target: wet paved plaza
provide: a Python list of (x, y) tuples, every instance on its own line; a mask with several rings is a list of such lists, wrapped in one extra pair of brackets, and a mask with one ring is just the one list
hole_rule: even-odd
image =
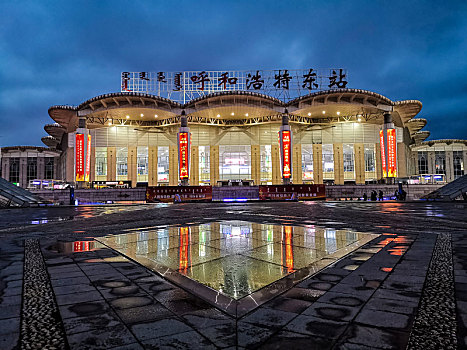
[[(36, 224), (39, 209), (0, 210), (0, 348), (69, 348), (73, 349), (246, 348), (278, 349), (284, 347), (313, 349), (428, 348), (464, 348), (467, 340), (467, 206), (463, 204), (441, 203), (403, 203), (314, 202), (308, 203), (191, 204), (115, 207), (50, 208), (39, 214), (47, 222)], [(238, 301), (266, 290), (257, 304), (235, 315), (218, 305), (195, 286), (200, 283), (222, 298)], [(284, 282), (268, 290), (268, 284)], [(184, 278), (195, 283), (187, 287)]]

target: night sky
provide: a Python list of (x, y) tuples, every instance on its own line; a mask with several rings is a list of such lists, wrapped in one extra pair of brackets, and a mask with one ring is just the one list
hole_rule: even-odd
[(120, 91), (120, 76), (122, 71), (245, 70), (257, 70), (343, 67), (348, 69), (349, 87), (374, 91), (394, 100), (418, 99), (424, 104), (418, 116), (429, 120), (424, 130), (432, 131), (429, 139), (450, 138), (467, 138), (467, 1), (343, 1), (115, 1), (21, 1), (5, 0), (0, 3), (0, 146), (29, 145), (43, 145), (40, 138), (47, 135), (42, 126), (53, 121), (46, 112), (51, 105), (75, 105), (100, 94)]

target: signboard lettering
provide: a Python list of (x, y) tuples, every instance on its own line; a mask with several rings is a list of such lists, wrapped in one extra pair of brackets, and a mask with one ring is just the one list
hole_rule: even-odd
[(188, 170), (189, 165), (188, 158), (188, 133), (186, 132), (182, 132), (180, 133), (179, 134), (179, 171), (180, 179), (188, 179), (189, 175)]
[(286, 130), (285, 130), (283, 131), (282, 132), (282, 151), (283, 156), (282, 167), (282, 172), (283, 178), (290, 178), (291, 176), (291, 159), (290, 155), (291, 151), (290, 149), (291, 145), (291, 140), (290, 131)]
[(85, 168), (84, 147), (84, 134), (76, 134), (75, 139), (75, 149), (76, 171), (76, 181), (84, 181), (85, 179)]

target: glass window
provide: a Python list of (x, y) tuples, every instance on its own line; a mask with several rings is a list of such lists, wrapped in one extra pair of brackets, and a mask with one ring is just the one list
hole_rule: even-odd
[(463, 152), (461, 151), (453, 151), (453, 167), (454, 179), (456, 179), (464, 175), (464, 171)]
[(96, 165), (96, 176), (106, 176), (107, 174), (107, 148), (105, 147), (96, 147), (96, 152), (95, 150), (96, 157), (96, 161), (95, 159)]
[(122, 180), (118, 178), (121, 176), (122, 178), (126, 178), (128, 174), (128, 163), (127, 165), (128, 157), (128, 149), (125, 147), (121, 148), (118, 148), (116, 154), (117, 177), (117, 180)]
[(148, 175), (148, 147), (138, 147), (137, 150), (137, 175)]
[(428, 174), (428, 155), (426, 151), (418, 151), (418, 174)]
[(334, 168), (333, 149), (333, 145), (331, 144), (323, 144), (322, 147), (322, 152), (323, 174), (323, 178), (328, 180), (329, 179), (333, 180), (334, 178)]
[(445, 152), (443, 151), (435, 151), (435, 173), (438, 174), (445, 174), (445, 168), (446, 170), (445, 163)]
[(19, 177), (20, 159), (17, 157), (12, 157), (11, 159), (10, 157), (9, 176), (9, 181), (13, 183), (19, 183)]
[(37, 157), (28, 157), (27, 160), (27, 182), (29, 183), (30, 180), (33, 180), (37, 178)]
[(248, 145), (228, 145), (224, 146), (219, 146), (219, 172), (221, 180), (240, 179), (251, 179), (251, 147)]
[(260, 148), (260, 164), (261, 178), (260, 180), (265, 182), (272, 181), (272, 168), (271, 149), (271, 145), (261, 145)]
[(54, 158), (52, 157), (46, 157), (45, 160), (45, 172), (44, 170), (45, 179), (54, 179)]
[(354, 172), (354, 148), (353, 144), (344, 144), (343, 147), (343, 156), (344, 168), (344, 172)]
[(210, 147), (208, 146), (199, 146), (199, 177), (200, 183), (210, 183)]
[(373, 144), (365, 144), (364, 147), (365, 172), (375, 172), (375, 145)]
[(303, 144), (301, 154), (302, 152), (302, 180), (305, 181), (312, 181), (313, 179), (313, 149), (312, 144)]
[(158, 160), (157, 164), (158, 170), (158, 182), (164, 183), (169, 182), (169, 147), (165, 146), (162, 146), (158, 147)]

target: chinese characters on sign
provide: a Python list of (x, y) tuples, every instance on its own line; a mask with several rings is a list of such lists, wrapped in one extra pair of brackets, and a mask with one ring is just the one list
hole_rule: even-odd
[(284, 99), (290, 99), (321, 90), (346, 88), (348, 83), (346, 69), (322, 69), (309, 68), (300, 70), (289, 70), (285, 69), (277, 70), (231, 71), (195, 71), (173, 72), (121, 72), (121, 92), (139, 92), (150, 93), (182, 102), (211, 93), (225, 91), (249, 91), (265, 93), (273, 97)]
[(284, 130), (281, 135), (282, 139), (281, 145), (282, 147), (282, 177), (285, 178), (290, 178), (291, 176), (291, 149), (290, 151), (291, 145), (291, 138), (290, 131), (286, 130)]
[(387, 169), (387, 173), (388, 171), (387, 177), (396, 177), (397, 175), (396, 160), (396, 130), (394, 129), (387, 129), (387, 142), (388, 146), (387, 153), (388, 158)]
[(381, 155), (382, 163), (383, 177), (387, 177), (387, 173), (386, 156), (385, 148), (384, 135), (384, 131), (382, 130), (380, 130), (380, 141)]
[(189, 159), (188, 150), (188, 133), (184, 132), (180, 132), (182, 133), (179, 133), (179, 171), (180, 179), (188, 179), (189, 175), (188, 170), (189, 164), (188, 157)]
[(86, 156), (85, 177), (85, 181), (88, 182), (89, 182), (90, 174), (91, 156), (91, 136), (89, 133), (87, 136)]
[(84, 134), (76, 134), (75, 141), (76, 142), (75, 149), (76, 171), (76, 181), (84, 181), (85, 179), (85, 171), (84, 144)]
[(397, 177), (397, 162), (396, 129), (387, 129), (385, 130), (380, 130), (380, 137), (381, 155), (382, 163), (383, 177)]

